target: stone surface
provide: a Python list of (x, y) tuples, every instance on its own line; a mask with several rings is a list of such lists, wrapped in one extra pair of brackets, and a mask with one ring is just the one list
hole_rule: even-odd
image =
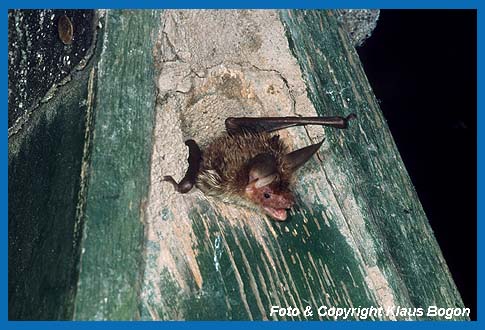
[(376, 9), (347, 9), (345, 10), (337, 10), (337, 18), (342, 22), (344, 27), (348, 34), (350, 39), (355, 47), (359, 47), (370, 37), (378, 22), (380, 10)]

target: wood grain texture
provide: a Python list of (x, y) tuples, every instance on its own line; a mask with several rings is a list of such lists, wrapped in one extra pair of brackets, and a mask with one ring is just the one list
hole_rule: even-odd
[[(341, 182), (346, 188), (333, 191), (342, 210), (349, 216), (347, 221), (351, 230), (354, 225), (353, 210), (358, 209), (369, 237), (373, 242), (373, 248), (369, 250), (367, 245), (360, 246), (358, 250), (367, 264), (375, 265), (384, 273), (400, 300), (412, 307), (425, 307), (435, 305), (446, 307), (464, 306), (453, 281), (414, 188), (405, 168), (355, 52), (343, 30), (339, 27), (332, 33), (318, 33), (313, 27), (318, 26), (322, 28), (334, 26), (335, 17), (315, 11), (297, 12), (283, 12), (281, 16), (286, 25), (294, 54), (298, 57), (308, 88), (310, 98), (321, 116), (331, 103), (337, 114), (355, 108), (358, 112), (358, 129), (360, 134), (345, 135), (345, 144), (340, 144), (337, 134), (329, 136), (329, 143), (335, 146), (335, 156), (322, 163), (325, 173), (347, 173), (345, 181)], [(352, 195), (355, 201), (349, 205), (348, 195)]]
[(100, 30), (99, 60), (96, 67), (97, 77), (94, 100), (95, 115), (90, 165), (88, 173), (88, 186), (85, 198), (82, 252), (74, 315), (74, 319), (127, 320), (139, 318), (138, 305), (141, 279), (143, 272), (143, 242), (142, 205), (147, 193), (149, 170), (149, 162), (154, 115), (155, 91), (153, 82), (155, 69), (153, 63), (152, 51), (154, 46), (153, 32), (159, 24), (157, 11), (117, 11), (106, 11), (100, 19)]
[(49, 102), (36, 109), (23, 129), (9, 138), (8, 187), (9, 214), (8, 219), (8, 255), (9, 299), (8, 314), (9, 320), (56, 320), (71, 319), (73, 312), (73, 304), (77, 283), (77, 269), (79, 257), (80, 239), (77, 229), (76, 217), (84, 143), (84, 134), (89, 107), (86, 101), (89, 96), (88, 86), (89, 71), (85, 71), (72, 80), (69, 86), (64, 86)]
[(65, 12), (44, 10), (10, 10), (9, 15), (9, 80), (8, 183), (8, 320), (63, 320), (72, 318), (77, 284), (78, 265), (81, 243), (77, 214), (78, 198), (82, 190), (83, 150), (91, 109), (89, 102), (90, 92), (89, 85), (93, 63), (92, 57), (96, 35), (94, 27), (94, 11), (68, 11), (71, 19), (75, 18), (77, 25), (76, 44), (66, 50), (55, 32), (56, 19)]

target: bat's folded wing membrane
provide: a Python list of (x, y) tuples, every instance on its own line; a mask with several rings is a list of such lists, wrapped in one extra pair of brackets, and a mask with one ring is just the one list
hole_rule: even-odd
[(225, 120), (226, 131), (231, 134), (235, 134), (245, 132), (271, 132), (290, 127), (306, 125), (320, 125), (338, 128), (347, 128), (349, 120), (355, 118), (355, 114), (351, 114), (346, 117), (335, 116), (329, 117), (230, 117)]

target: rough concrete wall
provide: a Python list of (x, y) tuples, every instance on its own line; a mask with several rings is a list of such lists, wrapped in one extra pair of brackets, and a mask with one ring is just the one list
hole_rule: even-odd
[(373, 31), (376, 27), (380, 14), (380, 10), (372, 9), (349, 9), (343, 10), (344, 9), (336, 11), (338, 15), (337, 17), (340, 22), (342, 22), (348, 34), (350, 39), (355, 47), (362, 46), (366, 40), (370, 37)]

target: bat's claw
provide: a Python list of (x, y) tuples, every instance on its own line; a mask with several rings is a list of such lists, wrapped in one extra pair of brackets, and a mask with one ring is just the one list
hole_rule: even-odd
[(164, 181), (168, 182), (172, 184), (177, 191), (178, 189), (178, 184), (172, 176), (163, 176), (162, 181)]
[(182, 193), (186, 193), (191, 190), (194, 184), (194, 183), (189, 180), (190, 179), (185, 178), (179, 183), (178, 184), (172, 176), (164, 176), (161, 181), (165, 181), (171, 183), (177, 192)]
[(351, 120), (352, 119), (356, 119), (357, 117), (355, 113), (352, 113), (348, 115), (345, 119), (347, 121)]
[(186, 193), (190, 191), (195, 184), (200, 165), (202, 154), (197, 144), (194, 140), (190, 139), (184, 142), (189, 148), (189, 156), (188, 158), (189, 166), (185, 175), (183, 179), (178, 183), (174, 180), (172, 176), (163, 176), (162, 181), (166, 181), (172, 184), (177, 192), (182, 193)]
[(342, 126), (338, 128), (348, 128), (348, 122), (353, 119), (357, 118), (356, 114), (354, 113), (349, 114), (347, 117), (343, 118), (341, 117), (339, 118), (343, 119)]

